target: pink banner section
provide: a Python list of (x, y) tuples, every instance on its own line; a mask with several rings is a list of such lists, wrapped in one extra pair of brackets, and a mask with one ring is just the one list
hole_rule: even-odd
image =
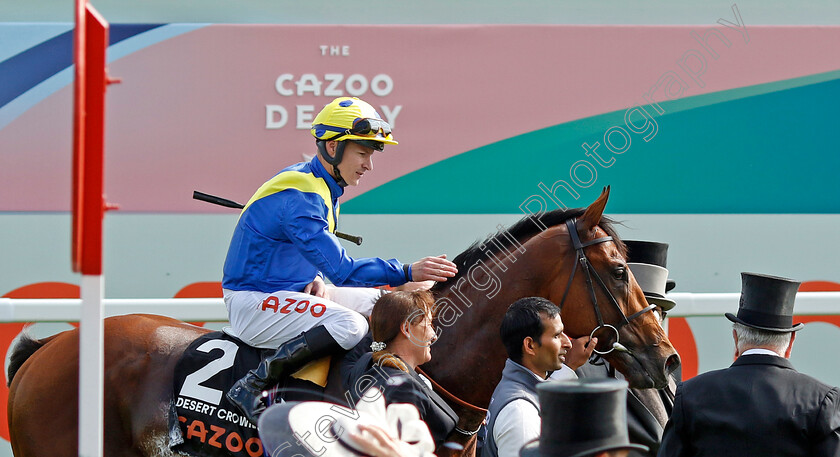
[[(376, 156), (373, 173), (347, 194), (350, 198), (407, 173), (480, 146), (553, 125), (642, 104), (652, 114), (663, 101), (840, 70), (840, 27), (771, 27), (750, 25), (734, 10), (724, 10), (706, 26), (292, 26), (212, 25), (144, 48), (110, 64), (110, 74), (124, 81), (109, 91), (107, 128), (106, 178), (107, 198), (129, 212), (205, 212), (230, 211), (190, 200), (194, 189), (245, 202), (259, 185), (282, 168), (316, 152), (308, 127), (320, 108), (336, 96), (355, 95), (371, 102), (392, 125), (399, 144)], [(71, 87), (67, 87), (30, 109), (0, 131), (3, 165), (0, 169), (0, 211), (68, 211), (70, 204)], [(539, 164), (518, 163), (516, 151), (511, 151), (510, 162), (498, 165), (522, 172)]]

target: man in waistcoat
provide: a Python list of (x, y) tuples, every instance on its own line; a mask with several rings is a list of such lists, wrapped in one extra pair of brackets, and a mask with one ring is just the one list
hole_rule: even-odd
[(536, 297), (529, 297), (518, 300), (510, 306), (503, 319), (500, 330), (501, 337), (508, 355), (501, 379), (492, 396), (488, 410), (486, 433), (486, 440), (482, 449), (482, 457), (512, 456), (517, 454), (523, 445), (539, 436), (541, 423), (539, 402), (536, 387), (555, 372), (560, 373), (560, 378), (577, 378), (573, 371), (588, 360), (598, 340), (585, 337), (576, 339), (574, 343), (565, 335), (559, 307), (547, 299)]

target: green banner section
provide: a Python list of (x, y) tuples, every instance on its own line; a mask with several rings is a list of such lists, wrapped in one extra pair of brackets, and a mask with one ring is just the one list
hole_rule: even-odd
[(434, 164), (382, 185), (343, 204), (344, 214), (508, 214), (589, 205), (607, 184), (612, 187), (608, 213), (689, 213), (815, 214), (840, 213), (840, 137), (840, 71), (632, 108), (565, 123), (497, 142)]

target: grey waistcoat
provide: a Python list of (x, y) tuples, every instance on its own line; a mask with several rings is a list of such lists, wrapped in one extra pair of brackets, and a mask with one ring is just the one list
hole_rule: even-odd
[(495, 421), (500, 411), (509, 403), (518, 399), (525, 399), (534, 405), (538, 410), (540, 409), (536, 387), (540, 382), (531, 371), (507, 358), (501, 380), (495, 389), (490, 401), (487, 416), (487, 434), (481, 457), (498, 457), (498, 449), (493, 434)]

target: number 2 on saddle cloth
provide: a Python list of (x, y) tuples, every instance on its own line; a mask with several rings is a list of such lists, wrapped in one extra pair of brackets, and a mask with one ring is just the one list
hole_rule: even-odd
[[(224, 395), (236, 381), (243, 377), (265, 357), (273, 354), (275, 350), (254, 348), (222, 332), (214, 332), (201, 336), (189, 346), (175, 368), (173, 401), (169, 413), (170, 447), (174, 450), (200, 457), (262, 457), (264, 453), (256, 428), (246, 417), (239, 414), (237, 409)], [(287, 377), (281, 384), (270, 389), (268, 402), (278, 403), (284, 400), (296, 401), (319, 400), (323, 399), (323, 388), (313, 382)]]

